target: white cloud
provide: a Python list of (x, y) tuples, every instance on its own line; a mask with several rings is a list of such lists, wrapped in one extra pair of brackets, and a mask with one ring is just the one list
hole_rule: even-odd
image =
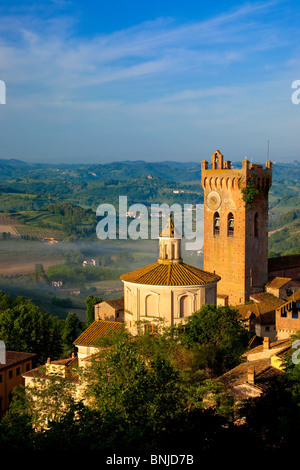
[[(44, 20), (29, 16), (19, 17), (1, 17), (0, 22), (0, 58), (2, 65), (2, 71), (11, 85), (23, 83), (29, 85), (34, 84), (36, 94), (39, 87), (54, 92), (66, 93), (66, 97), (71, 95), (70, 89), (119, 81), (126, 81), (138, 77), (165, 77), (172, 81), (172, 74), (181, 75), (185, 72), (193, 76), (201, 73), (203, 77), (210, 74), (210, 69), (203, 69), (207, 67), (218, 69), (235, 63), (243, 64), (250, 55), (260, 50), (271, 50), (282, 37), (273, 31), (273, 27), (262, 22), (259, 14), (266, 13), (274, 6), (274, 1), (265, 3), (248, 4), (232, 12), (204, 21), (177, 25), (175, 21), (168, 19), (161, 19), (109, 34), (100, 34), (92, 38), (76, 37), (76, 23), (73, 18), (63, 17)], [(6, 39), (6, 31), (10, 31)]]

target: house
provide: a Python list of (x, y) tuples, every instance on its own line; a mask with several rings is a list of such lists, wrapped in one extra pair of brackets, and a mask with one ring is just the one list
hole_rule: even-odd
[(283, 363), (283, 355), (289, 351), (291, 347), (291, 341), (282, 341), (271, 343), (269, 338), (265, 337), (263, 343), (247, 352), (242, 357), (247, 360), (219, 377), (220, 382), (223, 384), (228, 394), (234, 397), (237, 402), (251, 397), (257, 397), (266, 391), (276, 383), (278, 377), (284, 374)]
[(88, 326), (86, 330), (82, 332), (80, 336), (74, 341), (74, 345), (75, 345), (77, 349), (78, 363), (79, 366), (85, 366), (84, 359), (98, 352), (100, 347), (100, 340), (103, 338), (108, 338), (111, 334), (121, 332), (123, 328), (123, 323), (121, 322), (96, 320)]
[(31, 353), (12, 351), (5, 351), (5, 359), (4, 363), (0, 363), (0, 418), (2, 418), (8, 409), (11, 400), (13, 395), (13, 389), (24, 384), (23, 379), (23, 373), (32, 369), (34, 360), (36, 356), (35, 354)]
[(270, 387), (274, 384), (278, 377), (284, 373), (281, 369), (272, 365), (271, 358), (254, 360), (251, 364), (245, 362), (241, 364), (222, 375), (219, 379), (225, 387), (226, 391), (238, 401), (253, 397), (258, 397)]
[(298, 281), (293, 280), (292, 278), (280, 277), (276, 276), (278, 277), (272, 277), (268, 282), (266, 285), (266, 292), (272, 294), (277, 297), (283, 299), (287, 299), (285, 298), (292, 295), (294, 291), (298, 290), (300, 287), (300, 282)]
[(250, 297), (252, 303), (247, 303), (247, 304), (235, 307), (241, 316), (242, 320), (247, 328), (261, 338), (268, 336), (273, 342), (277, 337), (275, 322), (275, 312), (277, 308), (284, 304), (285, 301), (269, 293), (261, 292), (262, 293), (252, 294)]
[(94, 305), (95, 320), (100, 320), (118, 322), (124, 322), (124, 296), (115, 299), (101, 302)]
[[(63, 414), (67, 408), (69, 397), (71, 397), (77, 402), (83, 398), (83, 391), (86, 386), (80, 382), (78, 371), (78, 358), (73, 353), (71, 358), (56, 360), (47, 359), (47, 362), (43, 365), (24, 373), (23, 376), (24, 384), (28, 392), (33, 390), (33, 397), (39, 411), (39, 420), (34, 425), (37, 430), (47, 429), (49, 421), (58, 417), (58, 415)], [(58, 385), (60, 391), (58, 396), (54, 393), (52, 396), (47, 393), (47, 405), (39, 409), (39, 405), (43, 402), (39, 402), (39, 393), (45, 389), (47, 391), (47, 386), (51, 384), (53, 386)], [(63, 383), (65, 393), (62, 393), (60, 388)]]
[(82, 265), (85, 266), (98, 266), (99, 264), (99, 260), (96, 258), (91, 258), (93, 259), (88, 259), (83, 261)]
[(285, 351), (289, 350), (291, 346), (291, 340), (287, 339), (271, 342), (269, 337), (264, 337), (262, 344), (255, 347), (246, 352), (242, 356), (242, 358), (245, 358), (250, 362), (260, 359), (265, 359)]
[(56, 360), (52, 361), (48, 357), (46, 364), (43, 365), (37, 368), (32, 369), (22, 374), (24, 379), (24, 383), (25, 387), (29, 386), (35, 379), (42, 379), (47, 380), (48, 377), (58, 377), (67, 378), (74, 367), (78, 365), (78, 360), (77, 356), (73, 353), (71, 358)]
[(275, 314), (275, 320), (277, 336), (278, 339), (289, 338), (293, 334), (300, 330), (300, 288), (290, 296), (286, 298), (286, 302), (277, 308)]
[(47, 237), (49, 238), (43, 238), (43, 242), (46, 243), (51, 244), (58, 243), (58, 239), (57, 241), (56, 239), (52, 237)]

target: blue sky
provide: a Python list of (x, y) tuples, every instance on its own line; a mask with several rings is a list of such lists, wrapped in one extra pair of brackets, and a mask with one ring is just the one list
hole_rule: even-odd
[(0, 79), (6, 83), (6, 104), (0, 104), (0, 158), (17, 158), (28, 162), (105, 163), (113, 160), (180, 161), (200, 161), (208, 158), (218, 148), (226, 159), (234, 161), (246, 158), (255, 161), (266, 161), (268, 139), (270, 143), (270, 158), (274, 161), (300, 160), (300, 106), (292, 103), (292, 82), (300, 79), (300, 9), (296, 1), (228, 2), (180, 1), (87, 1), (78, 0), (28, 1), (2, 0), (0, 6)]

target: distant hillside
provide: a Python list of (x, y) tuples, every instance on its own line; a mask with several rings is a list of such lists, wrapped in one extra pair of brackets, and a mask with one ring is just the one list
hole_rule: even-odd
[[(95, 214), (96, 208), (103, 203), (109, 203), (117, 207), (119, 196), (127, 196), (129, 205), (136, 203), (142, 203), (148, 206), (153, 203), (162, 204), (192, 204), (203, 203), (203, 191), (201, 185), (201, 158), (198, 162), (174, 162), (170, 161), (158, 162), (132, 161), (115, 162), (104, 164), (63, 164), (57, 165), (28, 163), (15, 159), (0, 160), (0, 207), (2, 212), (14, 215), (21, 219), (25, 217), (27, 225), (62, 230), (69, 235), (75, 233), (73, 221), (69, 228), (67, 221), (68, 215), (64, 215), (64, 228), (61, 221), (47, 212), (49, 204), (71, 203)], [(273, 167), (273, 182), (269, 195), (269, 229), (272, 233), (270, 237), (270, 249), (276, 254), (287, 250), (298, 250), (299, 230), (300, 184), (300, 162), (292, 163), (276, 163)], [(94, 222), (89, 219), (90, 215), (86, 214), (88, 227), (82, 227), (81, 234), (89, 232)], [(241, 168), (241, 162), (233, 162), (232, 167)], [(285, 240), (286, 249), (282, 246)], [(285, 239), (281, 239), (285, 233)]]

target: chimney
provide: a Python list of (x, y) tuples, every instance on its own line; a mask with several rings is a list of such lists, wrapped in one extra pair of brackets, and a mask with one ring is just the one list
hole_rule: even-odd
[(254, 385), (255, 381), (255, 371), (254, 367), (249, 367), (248, 369), (247, 378), (247, 382), (252, 385)]
[(268, 337), (264, 337), (263, 342), (263, 348), (264, 350), (269, 349), (270, 349), (270, 338)]

